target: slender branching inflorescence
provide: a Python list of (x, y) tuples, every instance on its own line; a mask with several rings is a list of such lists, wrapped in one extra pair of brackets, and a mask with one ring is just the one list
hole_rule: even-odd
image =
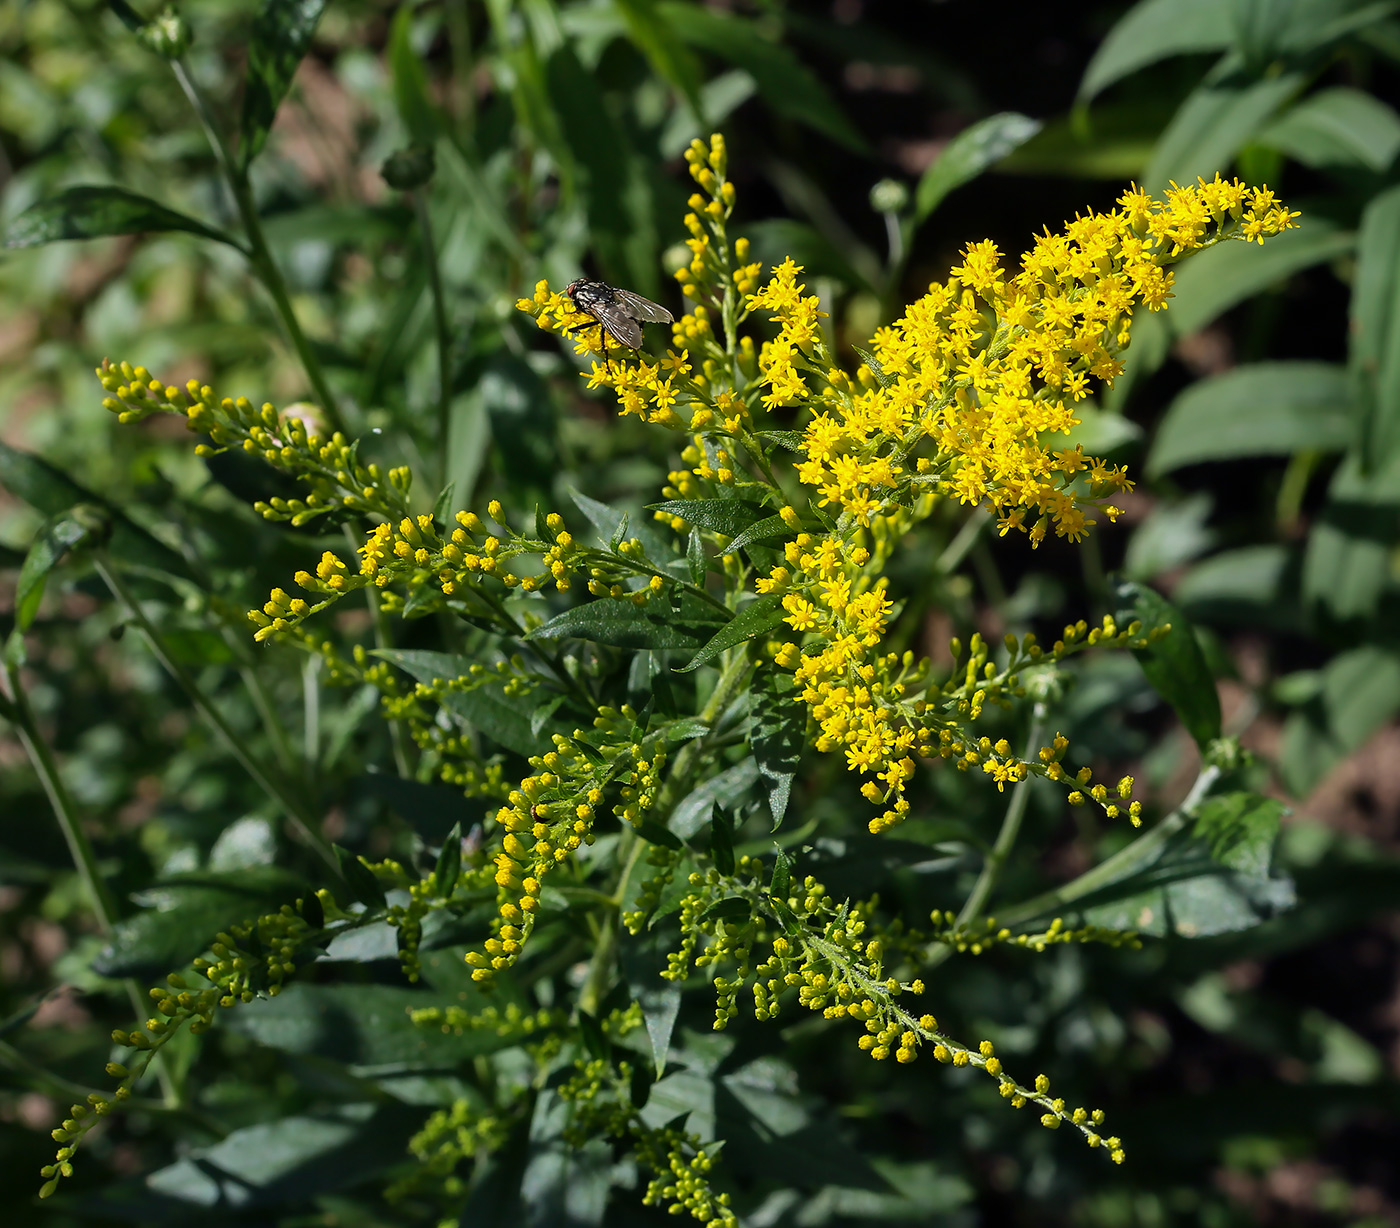
[[(685, 220), (691, 259), (675, 276), (689, 305), (659, 352), (603, 353), (601, 329), (544, 280), (518, 308), (592, 358), (587, 382), (616, 396), (620, 411), (684, 436), (655, 517), (687, 540), (680, 559), (656, 558), (621, 526), (606, 547), (584, 546), (552, 512), (520, 530), (497, 501), (478, 511), (414, 510), (409, 471), (360, 461), (356, 444), (197, 383), (169, 387), (138, 366), (103, 364), (104, 403), (126, 422), (174, 411), (208, 439), (200, 454), (237, 446), (305, 485), (305, 497), (255, 503), (261, 515), (298, 525), (323, 517), (345, 523), (358, 544), (350, 562), (330, 550), (294, 580), (306, 598), (278, 589), (247, 616), (256, 641), (282, 641), (323, 658), (330, 681), (377, 688), (386, 718), (407, 723), (431, 773), (472, 795), (501, 801), (480, 849), (425, 877), (392, 860), (352, 866), (377, 887), (346, 907), (323, 889), (312, 902), (222, 934), (190, 990), (178, 976), (156, 993), (159, 1017), (117, 1039), (137, 1052), (136, 1068), (114, 1064), (118, 1094), (75, 1109), (56, 1136), (64, 1148), (46, 1175), (50, 1193), (91, 1121), (121, 1099), (175, 1026), (207, 1027), (217, 1007), (272, 993), (305, 962), (323, 928), (386, 920), (398, 930), (402, 966), (412, 980), (426, 914), (494, 901), (493, 919), (464, 956), (480, 989), (509, 974), (532, 939), (551, 878), (592, 900), (596, 951), (579, 1004), (595, 1013), (614, 977), (619, 926), (632, 936), (664, 920), (679, 930), (663, 976), (679, 983), (706, 969), (716, 993), (715, 1028), (728, 1026), (746, 993), (758, 1020), (777, 1018), (790, 989), (800, 1005), (859, 1029), (858, 1046), (877, 1060), (911, 1061), (927, 1046), (938, 1061), (983, 1070), (1015, 1107), (1036, 1105), (1047, 1128), (1069, 1123), (1120, 1163), (1121, 1141), (1101, 1133), (1103, 1116), (1052, 1097), (1043, 1074), (1026, 1086), (1007, 1073), (987, 1040), (968, 1048), (908, 1003), (927, 992), (918, 972), (951, 950), (977, 955), (995, 944), (1037, 952), (1068, 941), (1136, 946), (1136, 934), (1087, 926), (1014, 931), (979, 913), (985, 890), (959, 916), (935, 912), (925, 934), (884, 915), (877, 901), (838, 901), (780, 852), (772, 866), (732, 851), (726, 817), (707, 843), (669, 828), (678, 804), (728, 763), (721, 753), (745, 728), (725, 721), (745, 689), (780, 679), (812, 749), (842, 754), (883, 833), (911, 814), (908, 787), (922, 761), (983, 773), (1000, 791), (1035, 777), (1063, 787), (1067, 801), (1140, 823), (1131, 776), (1108, 784), (1064, 765), (1069, 742), (1058, 733), (1021, 755), (981, 730), (986, 709), (1038, 705), (1061, 662), (1092, 647), (1144, 648), (1171, 628), (1074, 623), (1049, 647), (1030, 635), (952, 643), (953, 670), (939, 678), (928, 661), (884, 647), (895, 609), (887, 568), (908, 531), (947, 501), (983, 508), (1000, 533), (1079, 540), (1132, 484), (1124, 472), (1063, 441), (1078, 422), (1074, 406), (1121, 373), (1135, 312), (1167, 306), (1176, 262), (1228, 239), (1262, 242), (1296, 224), (1268, 190), (1220, 179), (1172, 189), (1160, 201), (1131, 188), (1110, 213), (1089, 213), (1041, 237), (1013, 269), (990, 242), (970, 244), (952, 273), (874, 337), (853, 374), (841, 367), (821, 309), (790, 258), (767, 275), (729, 225), (736, 205), (720, 136), (686, 151), (695, 188)], [(605, 1135), (628, 1147), (655, 1176), (644, 1197), (703, 1223), (735, 1224), (727, 1197), (709, 1186), (713, 1150), (679, 1130), (647, 1127), (634, 1101), (631, 1064), (594, 1051), (576, 1060), (582, 1016), (457, 1008), (420, 1012), (417, 1024), (456, 1032), (488, 1028), (528, 1049), (542, 1072), (573, 1062), (556, 1093), (572, 1104), (576, 1138)], [(579, 585), (610, 608), (702, 609), (716, 635), (694, 661), (720, 670), (701, 712), (675, 715), (614, 704), (541, 629), (544, 605), (521, 596)], [(410, 686), (358, 644), (346, 654), (305, 625), (310, 616), (364, 587), (390, 612), (457, 614), (512, 645), (497, 658)], [(427, 1179), (453, 1191), (457, 1165), (500, 1144), (527, 1106), (462, 1101), (434, 1115), (412, 1143), (424, 1172), (395, 1191), (408, 1197)], [(516, 784), (451, 716), (454, 704), (485, 686), (541, 714), (539, 753)], [(606, 1042), (641, 1025), (635, 1004), (593, 1022)], [(605, 821), (622, 831), (613, 861), (584, 853)], [(716, 513), (747, 507), (746, 527)]]

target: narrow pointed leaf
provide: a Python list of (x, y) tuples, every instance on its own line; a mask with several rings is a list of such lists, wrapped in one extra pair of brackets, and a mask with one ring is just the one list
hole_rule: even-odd
[(3, 246), (11, 249), (31, 247), (57, 241), (162, 232), (187, 232), (236, 247), (241, 246), (230, 235), (162, 205), (148, 197), (113, 186), (83, 185), (69, 188), (52, 197), (36, 202), (9, 223), (3, 233)]
[(254, 22), (248, 50), (248, 71), (240, 123), (241, 140), (238, 155), (240, 167), (245, 170), (263, 147), (278, 110), (309, 47), (327, 0), (264, 0)]

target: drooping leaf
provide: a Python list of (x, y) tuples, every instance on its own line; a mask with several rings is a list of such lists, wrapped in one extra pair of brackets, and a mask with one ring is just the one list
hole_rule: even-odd
[(771, 593), (762, 595), (746, 606), (716, 633), (685, 666), (680, 667), (676, 672), (690, 672), (712, 661), (725, 651), (771, 630), (780, 624), (784, 616), (780, 594)]
[(951, 191), (974, 178), (1029, 140), (1041, 129), (1041, 122), (1016, 112), (1003, 112), (986, 118), (966, 128), (950, 141), (923, 174), (916, 190), (914, 216), (916, 224), (924, 221)]
[(789, 802), (792, 786), (804, 747), (807, 709), (798, 696), (795, 680), (790, 673), (775, 668), (761, 670), (750, 691), (751, 747), (767, 793), (767, 801), (774, 832), (780, 827)]
[(1116, 617), (1119, 627), (1125, 627), (1135, 620), (1141, 621), (1144, 632), (1170, 624), (1171, 630), (1146, 648), (1134, 651), (1144, 675), (1161, 697), (1171, 705), (1202, 751), (1221, 734), (1221, 711), (1215, 682), (1189, 622), (1183, 613), (1154, 590), (1131, 581), (1118, 585), (1115, 595), (1118, 606)]
[(244, 172), (263, 147), (278, 110), (310, 45), (327, 0), (263, 0), (253, 23), (248, 49), (247, 75), (240, 122), (239, 166)]
[(1190, 464), (1249, 456), (1286, 455), (1304, 449), (1328, 452), (1344, 450), (1355, 433), (1345, 370), (1336, 364), (1302, 361), (1247, 364), (1190, 385), (1170, 406), (1159, 427), (1145, 471), (1152, 478)]
[(1115, 82), (1149, 65), (1173, 56), (1219, 50), (1228, 46), (1233, 38), (1232, 6), (1219, 0), (1141, 0), (1111, 30), (1097, 49), (1081, 80), (1078, 95), (1080, 102), (1086, 102)]
[(187, 232), (236, 247), (240, 246), (232, 236), (164, 206), (144, 196), (115, 186), (81, 185), (66, 189), (54, 196), (37, 202), (13, 219), (4, 230), (3, 247), (24, 248), (57, 241), (90, 239), (96, 237), (164, 232)]

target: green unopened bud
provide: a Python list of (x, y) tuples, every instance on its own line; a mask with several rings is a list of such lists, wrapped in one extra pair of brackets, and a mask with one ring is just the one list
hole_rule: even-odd
[(878, 213), (900, 213), (908, 206), (909, 192), (905, 183), (891, 179), (883, 179), (871, 187), (869, 197), (871, 207)]
[(415, 145), (393, 152), (381, 166), (380, 173), (388, 185), (400, 191), (408, 191), (422, 186), (431, 180), (435, 172), (435, 155), (431, 146)]

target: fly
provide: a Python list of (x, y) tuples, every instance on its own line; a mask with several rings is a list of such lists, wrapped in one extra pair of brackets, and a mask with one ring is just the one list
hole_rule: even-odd
[[(591, 317), (598, 327), (606, 359), (608, 337), (627, 349), (636, 350), (641, 346), (643, 338), (641, 325), (646, 322), (669, 323), (674, 321), (673, 315), (664, 307), (633, 292), (613, 287), (601, 281), (579, 278), (570, 283), (564, 291), (578, 311)], [(564, 331), (570, 333), (592, 328), (595, 324), (584, 324)]]

